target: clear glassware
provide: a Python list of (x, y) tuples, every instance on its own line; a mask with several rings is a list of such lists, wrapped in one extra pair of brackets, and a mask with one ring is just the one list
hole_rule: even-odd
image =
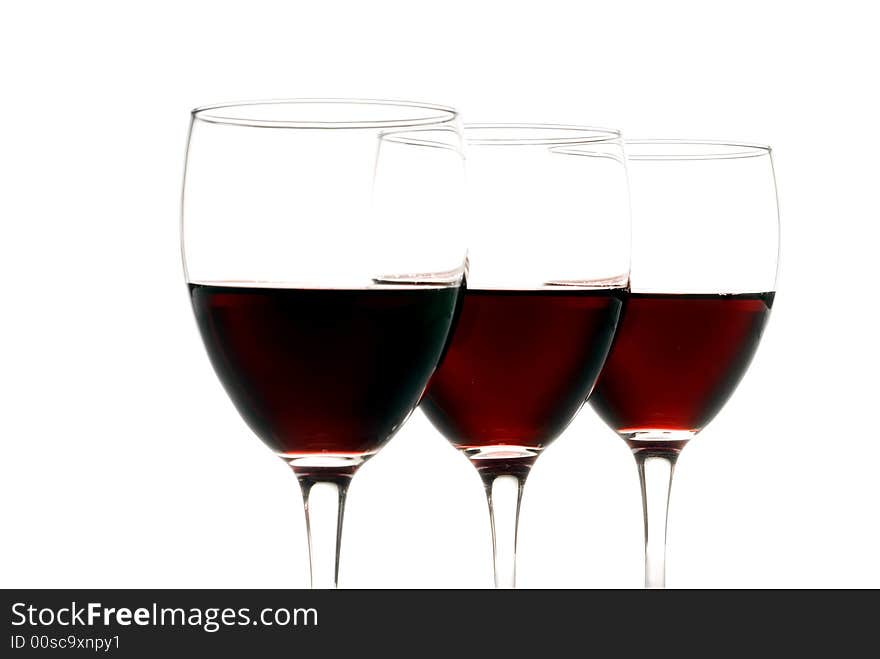
[[(437, 429), (470, 460), (482, 478), (488, 500), (492, 533), (495, 585), (499, 588), (515, 587), (515, 553), (520, 503), (525, 481), (538, 456), (570, 423), (589, 395), (610, 346), (628, 286), (630, 237), (627, 179), (621, 136), (616, 130), (545, 124), (472, 124), (464, 127), (466, 187), (460, 232), (468, 250), (468, 272), (462, 307), (446, 352), (420, 406)], [(410, 150), (450, 153), (462, 148), (457, 134), (434, 130), (414, 130), (386, 134), (387, 152)], [(581, 146), (600, 157), (572, 157), (566, 150)]]
[(759, 344), (774, 299), (779, 247), (777, 195), (770, 147), (749, 144), (678, 140), (626, 140), (632, 207), (632, 253), (631, 292), (615, 341), (589, 403), (602, 419), (628, 443), (637, 461), (643, 499), (645, 532), (645, 587), (665, 587), (666, 522), (672, 477), (681, 449), (717, 415), (742, 378)]
[[(465, 262), (465, 246), (447, 234), (444, 224), (431, 222), (431, 210), (409, 215), (405, 225), (395, 209), (392, 180), (378, 196), (374, 187), (382, 133), (396, 128), (435, 127), (457, 134), (459, 121), (453, 108), (401, 101), (298, 99), (217, 105), (193, 110), (187, 151), (182, 203), (181, 242), (185, 274), (197, 323), (213, 367), (236, 408), (253, 432), (291, 467), (301, 486), (308, 528), (312, 587), (331, 588), (337, 584), (344, 501), (353, 474), (397, 431), (417, 404), (441, 356), (457, 306)], [(460, 176), (460, 160), (440, 161), (413, 158), (406, 162), (424, 192), (439, 200), (458, 192), (447, 184)]]

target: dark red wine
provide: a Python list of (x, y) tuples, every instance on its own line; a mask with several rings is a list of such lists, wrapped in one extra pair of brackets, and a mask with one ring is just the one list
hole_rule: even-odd
[(656, 294), (632, 293), (627, 303), (615, 341), (590, 401), (592, 406), (606, 423), (627, 439), (639, 441), (640, 436), (668, 436), (672, 439), (686, 439), (706, 426), (721, 409), (741, 379), (753, 357), (770, 313), (774, 292), (747, 294)]
[(467, 290), (447, 351), (425, 394), (421, 407), (436, 427), (458, 448), (478, 453), (486, 447), (503, 446), (539, 450), (561, 433), (589, 396), (612, 342), (625, 294), (622, 289), (597, 290), (549, 288), (534, 290)]
[(459, 288), (415, 285), (357, 290), (262, 288), (221, 285), (190, 284), (191, 298), (197, 322), (211, 362), (229, 396), (251, 429), (275, 452), (289, 458), (324, 454), (371, 455), (399, 429), (418, 401), (443, 351), (456, 307)]

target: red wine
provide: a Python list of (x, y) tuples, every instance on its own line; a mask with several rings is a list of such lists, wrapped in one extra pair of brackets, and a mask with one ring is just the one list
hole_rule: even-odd
[(627, 303), (616, 338), (590, 401), (592, 406), (606, 423), (637, 446), (642, 446), (640, 434), (650, 443), (658, 436), (667, 436), (681, 444), (708, 424), (720, 410), (734, 390), (748, 367), (756, 350), (771, 309), (774, 292), (742, 294), (660, 294), (632, 293)]
[(415, 285), (357, 290), (261, 288), (220, 285), (189, 284), (191, 299), (200, 332), (216, 373), (239, 412), (253, 431), (274, 451), (287, 459), (334, 454), (369, 457), (398, 430), (417, 403), (443, 351), (456, 307), (459, 288)]
[(447, 352), (428, 386), (421, 407), (436, 427), (458, 448), (476, 454), (491, 446), (527, 449), (520, 454), (516, 451), (493, 454), (500, 458), (534, 455), (563, 431), (589, 396), (610, 347), (624, 299), (624, 289), (597, 290), (549, 288), (534, 290), (466, 290)]

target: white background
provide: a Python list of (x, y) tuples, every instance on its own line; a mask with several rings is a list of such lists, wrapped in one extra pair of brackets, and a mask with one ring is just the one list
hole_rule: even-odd
[[(3, 279), (0, 355), (0, 528), (0, 587), (299, 587), (307, 585), (305, 530), (294, 476), (244, 427), (211, 370), (191, 319), (178, 252), (178, 203), (189, 108), (217, 101), (263, 97), (340, 96), (407, 98), (455, 105), (472, 121), (546, 121), (622, 127), (630, 136), (727, 138), (774, 145), (783, 225), (783, 262), (773, 317), (752, 368), (723, 413), (683, 454), (676, 477), (670, 518), (669, 585), (679, 587), (880, 587), (880, 442), (874, 421), (877, 404), (878, 115), (876, 18), (863, 2), (530, 2), (212, 2), (4, 2), (0, 11), (0, 267)], [(341, 581), (345, 587), (482, 587), (491, 585), (488, 518), (475, 470), (418, 414), (355, 479), (347, 515)], [(623, 444), (587, 410), (541, 458), (527, 485), (520, 536), (521, 587), (640, 587), (642, 578), (640, 502), (634, 460)]]

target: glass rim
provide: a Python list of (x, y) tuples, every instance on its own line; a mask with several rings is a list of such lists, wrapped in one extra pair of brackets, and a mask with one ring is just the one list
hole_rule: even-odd
[[(446, 149), (460, 152), (461, 132), (460, 127), (451, 125), (438, 125), (397, 131), (381, 132), (380, 139), (384, 142), (388, 142), (416, 146)], [(454, 137), (454, 143), (437, 139), (431, 139), (436, 133), (449, 134)]]
[(648, 138), (624, 139), (627, 160), (642, 161), (680, 161), (703, 160), (719, 160), (758, 157), (770, 155), (772, 150), (770, 146), (754, 143), (723, 140)]
[[(614, 142), (622, 139), (621, 131), (617, 129), (570, 124), (540, 123), (517, 123), (464, 123), (462, 133), (466, 144), (482, 146), (512, 146), (523, 145), (558, 146)], [(509, 134), (498, 137), (471, 137), (477, 131), (505, 131)], [(532, 134), (532, 136), (518, 136), (518, 133)]]
[[(315, 129), (345, 129), (398, 128), (452, 124), (460, 114), (452, 107), (438, 104), (405, 100), (350, 98), (288, 98), (283, 99), (250, 100), (226, 102), (196, 107), (191, 112), (192, 119), (211, 124), (272, 128)], [(332, 120), (308, 117), (302, 118), (261, 117), (247, 111), (257, 108), (271, 108), (275, 106), (296, 106), (298, 110), (308, 105), (359, 106), (371, 106), (389, 109), (389, 118), (349, 119)], [(409, 117), (404, 112), (395, 116), (391, 109), (410, 109)]]
[[(621, 131), (616, 129), (566, 124), (538, 123), (465, 123), (457, 131), (451, 126), (430, 126), (383, 133), (382, 137), (385, 141), (417, 146), (445, 148), (456, 150), (462, 142), (467, 146), (544, 146), (562, 148), (568, 146), (573, 147), (590, 144), (622, 143)], [(429, 139), (432, 135), (439, 132), (456, 134), (456, 144)], [(472, 137), (475, 131), (502, 131), (507, 133), (499, 137)]]

